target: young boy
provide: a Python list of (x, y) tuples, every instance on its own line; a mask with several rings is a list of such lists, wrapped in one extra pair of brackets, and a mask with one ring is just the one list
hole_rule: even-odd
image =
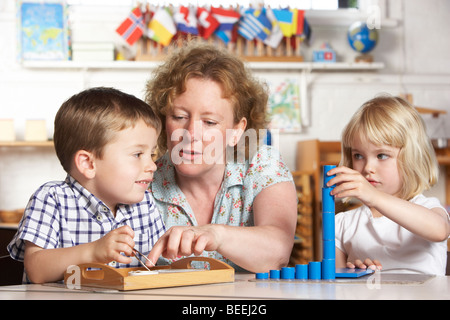
[(134, 249), (147, 254), (154, 244), (165, 231), (165, 227), (151, 195), (147, 190), (156, 169), (152, 157), (162, 125), (151, 108), (144, 102), (133, 96), (111, 88), (92, 88), (75, 95), (62, 104), (55, 118), (54, 142), (56, 153), (64, 169), (68, 174), (65, 181), (49, 182), (40, 187), (30, 199), (15, 237), (7, 247), (12, 258), (23, 261), (28, 282), (41, 283), (61, 280), (68, 266), (91, 262), (104, 263), (118, 267), (138, 266), (137, 260), (131, 258)]

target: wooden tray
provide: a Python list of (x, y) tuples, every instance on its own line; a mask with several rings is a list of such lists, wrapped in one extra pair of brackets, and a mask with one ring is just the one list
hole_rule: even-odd
[[(127, 268), (115, 268), (102, 264), (94, 263), (82, 264), (78, 265), (80, 272), (80, 286), (94, 287), (112, 289), (124, 291), (133, 290), (157, 288), (205, 284), (229, 282), (234, 282), (234, 269), (226, 263), (215, 259), (204, 257), (191, 257), (178, 260), (170, 265), (151, 267), (150, 270), (161, 270), (162, 273), (146, 275), (128, 275), (132, 271), (146, 271), (143, 267)], [(203, 261), (209, 263), (210, 269), (193, 269), (191, 265), (192, 261)], [(73, 277), (74, 272), (66, 272), (64, 276), (64, 282), (67, 286), (67, 280)]]

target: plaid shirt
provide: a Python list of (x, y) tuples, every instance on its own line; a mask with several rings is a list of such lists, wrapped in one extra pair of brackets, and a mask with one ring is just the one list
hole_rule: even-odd
[[(31, 198), (26, 208), (16, 234), (8, 246), (8, 250), (12, 258), (20, 261), (24, 259), (25, 239), (44, 249), (61, 248), (70, 247), (98, 240), (112, 230), (128, 224), (135, 232), (135, 248), (147, 255), (155, 243), (165, 231), (165, 226), (154, 201), (152, 194), (147, 191), (142, 201), (132, 205), (118, 205), (115, 218), (110, 209), (74, 179), (68, 175), (65, 181), (49, 182), (40, 187)], [(133, 263), (126, 265), (117, 263), (114, 261), (108, 264), (115, 267), (130, 267), (139, 266), (139, 262), (133, 257)]]

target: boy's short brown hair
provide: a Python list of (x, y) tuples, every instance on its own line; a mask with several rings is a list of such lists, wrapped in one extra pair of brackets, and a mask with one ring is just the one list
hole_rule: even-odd
[(134, 126), (138, 120), (142, 120), (149, 126), (153, 127), (159, 135), (161, 128), (161, 123), (151, 107), (143, 101), (132, 95), (125, 93), (113, 88), (98, 87), (85, 90), (73, 96), (63, 103), (56, 115), (54, 123), (54, 142), (56, 153), (61, 164), (66, 172), (70, 172), (74, 155), (78, 150), (85, 150), (91, 152), (97, 157), (101, 158), (103, 153), (103, 148), (113, 137), (114, 133), (130, 127)]

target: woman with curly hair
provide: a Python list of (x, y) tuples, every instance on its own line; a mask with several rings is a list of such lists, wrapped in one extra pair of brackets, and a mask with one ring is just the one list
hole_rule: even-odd
[(297, 198), (291, 174), (276, 150), (262, 143), (264, 137), (267, 118), (266, 110), (268, 97), (267, 89), (252, 77), (241, 60), (225, 50), (193, 41), (178, 49), (161, 65), (156, 69), (146, 88), (146, 101), (160, 117), (163, 127), (158, 143), (160, 155), (151, 188), (159, 210), (163, 216), (168, 230), (155, 245), (148, 257), (152, 260), (167, 263), (180, 257), (195, 254), (223, 260), (234, 267), (256, 272), (278, 269), (288, 263), (293, 244), (296, 221)]

